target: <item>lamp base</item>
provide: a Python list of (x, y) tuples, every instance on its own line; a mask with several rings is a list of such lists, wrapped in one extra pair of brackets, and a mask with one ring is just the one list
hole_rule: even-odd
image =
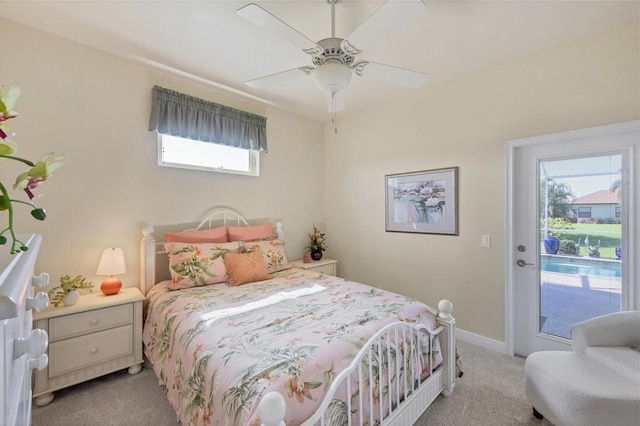
[(121, 280), (115, 277), (111, 276), (103, 281), (100, 288), (102, 293), (105, 295), (113, 295), (118, 293), (122, 287), (122, 283)]

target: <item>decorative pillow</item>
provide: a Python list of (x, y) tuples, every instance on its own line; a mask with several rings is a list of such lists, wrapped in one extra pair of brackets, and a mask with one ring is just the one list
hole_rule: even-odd
[(240, 254), (232, 253), (228, 253), (224, 255), (224, 262), (229, 278), (229, 284), (236, 286), (253, 282), (266, 280), (272, 278), (268, 273), (263, 261), (261, 252), (257, 250), (250, 253), (244, 253)]
[(166, 242), (198, 243), (224, 243), (229, 242), (227, 234), (227, 226), (223, 226), (218, 228), (203, 230), (199, 230), (185, 231), (177, 233), (165, 233)]
[(226, 282), (228, 281), (228, 277), (224, 262), (224, 255), (228, 253), (239, 253), (239, 242), (218, 244), (212, 243), (185, 243), (173, 242), (171, 243), (165, 243), (164, 246), (169, 258), (169, 265), (172, 282), (168, 287), (173, 290)]
[(228, 235), (229, 241), (251, 241), (269, 238), (273, 238), (274, 234), (273, 223), (267, 223), (267, 224), (243, 227), (228, 226)]
[(283, 241), (276, 239), (266, 241), (243, 242), (240, 251), (249, 253), (256, 251), (261, 251), (263, 256), (264, 263), (268, 272), (272, 273), (292, 268), (292, 265), (289, 261), (285, 249)]

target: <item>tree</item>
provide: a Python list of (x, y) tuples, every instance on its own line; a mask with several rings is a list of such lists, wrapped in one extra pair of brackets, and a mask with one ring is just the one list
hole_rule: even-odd
[(560, 218), (568, 216), (571, 209), (571, 204), (576, 198), (570, 186), (564, 183), (557, 183), (552, 179), (542, 179), (540, 185), (540, 196), (541, 216), (545, 217), (545, 204), (547, 207), (547, 217), (558, 217)]
[(615, 193), (617, 191), (618, 204), (622, 202), (621, 198), (622, 180), (620, 179), (616, 179), (611, 185), (610, 191)]

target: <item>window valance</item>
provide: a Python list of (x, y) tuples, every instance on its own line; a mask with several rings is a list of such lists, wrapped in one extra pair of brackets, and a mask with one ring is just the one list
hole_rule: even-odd
[(239, 148), (246, 149), (267, 151), (266, 124), (266, 118), (264, 117), (160, 87), (155, 85), (152, 92), (152, 105), (149, 128), (150, 132), (155, 130), (159, 133), (207, 142), (222, 144)]

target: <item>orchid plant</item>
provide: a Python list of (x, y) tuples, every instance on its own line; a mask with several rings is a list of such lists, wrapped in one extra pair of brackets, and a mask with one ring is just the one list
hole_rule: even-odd
[(42, 208), (37, 207), (33, 201), (34, 197), (33, 190), (50, 177), (52, 173), (62, 164), (66, 157), (62, 154), (48, 153), (35, 163), (26, 159), (15, 156), (17, 145), (11, 138), (13, 134), (8, 133), (7, 121), (18, 116), (16, 112), (12, 110), (20, 94), (20, 88), (13, 86), (9, 87), (6, 91), (4, 85), (0, 89), (0, 163), (9, 160), (20, 162), (28, 165), (29, 169), (19, 175), (13, 185), (13, 190), (24, 190), (29, 200), (28, 202), (11, 198), (4, 184), (0, 180), (0, 211), (8, 211), (8, 226), (0, 231), (0, 245), (7, 244), (8, 238), (4, 235), (8, 233), (11, 240), (10, 254), (15, 254), (29, 249), (24, 242), (18, 239), (14, 230), (14, 203), (24, 204), (30, 207), (32, 217), (43, 222), (46, 217), (46, 211)]

